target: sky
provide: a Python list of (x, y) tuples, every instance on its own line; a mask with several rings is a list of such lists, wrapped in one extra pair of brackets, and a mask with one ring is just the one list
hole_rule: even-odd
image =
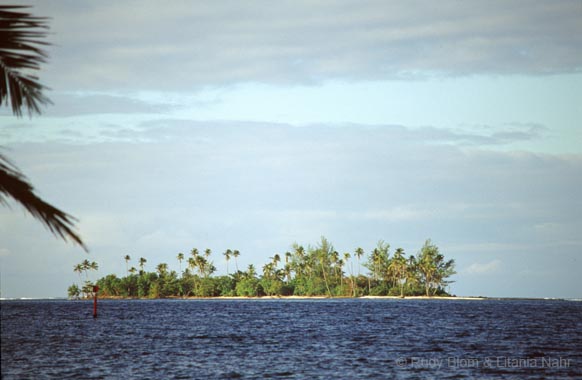
[(239, 249), (238, 269), (265, 264), (274, 254), (290, 250), (292, 244), (314, 245), (325, 235), (341, 254), (362, 246), (368, 254), (381, 239), (414, 255), (429, 238), (448, 259), (455, 259), (457, 272), (450, 292), (461, 296), (582, 298), (582, 77), (582, 1), (399, 2), (395, 1), (228, 1), (163, 3), (154, 1), (49, 1), (30, 2), (34, 15), (50, 17), (49, 57), (39, 74), (53, 103), (38, 116), (15, 118), (5, 106), (0, 111), (0, 147), (28, 177), (41, 197), (78, 218), (77, 229), (91, 252), (56, 238), (15, 203), (0, 209), (0, 297), (65, 297), (67, 286), (80, 281), (72, 266), (87, 258), (100, 264), (92, 280), (110, 273), (125, 275), (124, 256), (129, 254), (135, 267), (139, 257), (147, 258), (146, 271), (163, 262), (178, 271), (177, 253), (211, 248), (219, 275), (227, 271), (222, 251)]

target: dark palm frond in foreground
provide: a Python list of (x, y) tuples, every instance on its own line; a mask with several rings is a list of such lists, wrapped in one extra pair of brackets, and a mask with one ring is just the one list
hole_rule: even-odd
[[(48, 56), (41, 47), (51, 45), (44, 41), (48, 31), (47, 18), (41, 17), (35, 17), (25, 12), (26, 6), (8, 6), (0, 5), (0, 106), (11, 106), (13, 114), (18, 117), (22, 116), (23, 108), (27, 110), (29, 115), (40, 114), (40, 106), (52, 103), (42, 92), (47, 88), (42, 85), (34, 74), (46, 60)], [(31, 214), (45, 224), (52, 233), (66, 240), (71, 240), (80, 245), (86, 252), (87, 249), (80, 237), (73, 230), (76, 219), (70, 215), (44, 201), (34, 193), (34, 189), (27, 179), (13, 164), (0, 154), (0, 204), (8, 205), (7, 197), (11, 197), (25, 208)]]
[(40, 199), (34, 192), (34, 188), (28, 181), (26, 177), (13, 165), (4, 156), (0, 155), (0, 204), (8, 205), (6, 196), (10, 196), (19, 203), (36, 218), (42, 221), (52, 233), (59, 236), (65, 240), (70, 239), (87, 251), (86, 247), (79, 236), (72, 229), (74, 225), (75, 218)]
[(15, 6), (0, 6), (0, 105), (10, 105), (14, 114), (18, 116), (22, 116), (22, 109), (27, 108), (29, 115), (40, 112), (40, 106), (52, 102), (42, 93), (45, 88), (33, 73), (40, 68), (40, 64), (46, 61), (47, 55), (41, 48), (50, 44), (42, 40), (47, 36), (48, 27), (46, 23), (46, 18), (33, 16), (21, 10), (27, 7)]

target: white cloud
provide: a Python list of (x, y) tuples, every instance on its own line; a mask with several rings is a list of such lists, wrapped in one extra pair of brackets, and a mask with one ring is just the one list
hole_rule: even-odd
[(332, 79), (359, 80), (418, 77), (441, 73), (448, 75), (499, 74), (542, 74), (579, 71), (581, 67), (582, 29), (579, 20), (579, 3), (575, 1), (549, 2), (489, 2), (478, 4), (466, 4), (453, 1), (432, 3), (369, 1), (353, 3), (337, 2), (313, 2), (241, 3), (225, 2), (195, 3), (175, 1), (169, 6), (154, 1), (81, 3), (74, 6), (69, 2), (43, 2), (36, 3), (35, 14), (50, 17), (55, 47), (51, 49), (50, 85), (60, 88), (171, 89), (191, 90), (194, 86), (221, 85), (245, 82), (284, 83), (314, 83)]
[(432, 219), (436, 216), (437, 210), (433, 208), (424, 208), (417, 206), (397, 206), (390, 209), (370, 210), (361, 212), (349, 213), (350, 216), (357, 219), (366, 219), (381, 222), (401, 222), (405, 221), (409, 222)]
[(478, 275), (498, 273), (502, 265), (502, 261), (496, 259), (489, 262), (483, 263), (474, 263), (469, 266), (464, 272), (468, 274), (474, 274)]
[[(425, 131), (396, 126), (298, 126), (226, 122), (202, 123), (164, 121), (138, 126), (138, 141), (93, 144), (25, 143), (9, 145), (11, 157), (26, 173), (44, 198), (81, 219), (80, 234), (88, 240), (92, 255), (106, 273), (121, 273), (125, 270), (122, 256), (128, 252), (134, 257), (146, 257), (151, 265), (172, 261), (178, 252), (207, 246), (218, 252), (227, 248), (240, 248), (247, 263), (259, 263), (276, 252), (286, 250), (293, 241), (310, 244), (324, 234), (340, 250), (350, 251), (360, 245), (369, 250), (380, 238), (413, 254), (428, 236), (443, 247), (443, 253), (474, 275), (509, 268), (520, 268), (520, 262), (546, 263), (554, 253), (562, 259), (550, 261), (556, 273), (564, 273), (564, 281), (555, 284), (555, 293), (569, 294), (581, 246), (577, 234), (581, 227), (579, 194), (582, 157), (484, 151), (447, 144), (426, 144), (433, 137)], [(35, 256), (49, 257), (52, 251), (75, 249), (53, 238), (34, 220), (3, 209), (0, 227), (4, 248), (16, 253), (6, 258), (12, 272), (26, 271), (28, 262)], [(18, 277), (10, 278), (9, 289), (19, 289)], [(503, 264), (491, 262), (491, 257), (504, 257)], [(499, 288), (495, 294), (509, 291)], [(541, 263), (531, 266), (537, 271)]]
[[(401, 125), (378, 125), (331, 123), (308, 124), (299, 126), (287, 123), (237, 121), (195, 120), (171, 118), (164, 114), (148, 115), (142, 113), (137, 109), (127, 109), (128, 115), (110, 118), (106, 115), (95, 115), (105, 110), (93, 104), (96, 110), (94, 115), (69, 119), (39, 119), (36, 124), (29, 125), (24, 121), (14, 121), (0, 132), (5, 142), (11, 144), (25, 142), (51, 142), (80, 144), (110, 142), (122, 142), (149, 143), (183, 141), (183, 139), (197, 143), (211, 143), (216, 136), (228, 130), (230, 134), (245, 140), (253, 140), (256, 133), (276, 139), (283, 135), (293, 139), (300, 135), (317, 139), (319, 144), (328, 144), (325, 138), (333, 135), (335, 139), (357, 139), (361, 141), (374, 134), (379, 138), (397, 140), (406, 145), (430, 144), (435, 145), (451, 145), (467, 147), (493, 147), (537, 139), (546, 128), (540, 125), (514, 125), (504, 128), (489, 126), (466, 127), (459, 129), (430, 127), (409, 127)], [(72, 110), (70, 116), (75, 116), (77, 111)]]
[(54, 105), (48, 106), (42, 116), (50, 117), (87, 115), (106, 114), (146, 114), (163, 113), (175, 107), (159, 99), (155, 102), (145, 100), (137, 94), (121, 94), (113, 92), (105, 93), (96, 93), (56, 92), (50, 92), (50, 98)]

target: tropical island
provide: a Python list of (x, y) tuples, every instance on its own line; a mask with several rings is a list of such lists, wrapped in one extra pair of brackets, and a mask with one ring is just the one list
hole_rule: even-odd
[[(68, 289), (68, 298), (77, 299), (93, 297), (93, 287), (97, 284), (100, 298), (184, 298), (288, 296), (305, 297), (357, 297), (394, 296), (398, 297), (421, 296), (427, 297), (448, 296), (447, 287), (452, 281), (448, 279), (456, 273), (454, 259), (446, 260), (432, 240), (427, 240), (416, 255), (407, 256), (401, 247), (390, 254), (390, 244), (380, 240), (367, 256), (362, 248), (356, 248), (353, 253), (347, 252), (340, 254), (326, 238), (322, 237), (318, 244), (306, 248), (294, 242), (292, 249), (281, 255), (276, 253), (263, 267), (260, 275), (253, 263), (244, 271), (239, 270), (237, 260), (240, 254), (238, 250), (227, 249), (223, 254), (226, 264), (226, 275), (212, 276), (217, 270), (212, 260), (212, 249), (205, 249), (202, 253), (196, 248), (192, 248), (188, 257), (182, 253), (176, 254), (180, 272), (170, 270), (167, 263), (157, 264), (155, 273), (144, 270), (148, 259), (141, 257), (138, 261), (139, 270), (130, 265), (131, 255), (125, 255), (126, 276), (120, 278), (114, 274), (109, 274), (93, 283), (86, 279), (83, 285), (72, 284)], [(98, 269), (97, 263), (86, 260), (74, 267), (80, 278), (84, 272), (87, 277), (88, 271)], [(229, 273), (229, 264), (233, 259), (236, 271)], [(360, 263), (369, 271), (365, 274), (360, 273)]]

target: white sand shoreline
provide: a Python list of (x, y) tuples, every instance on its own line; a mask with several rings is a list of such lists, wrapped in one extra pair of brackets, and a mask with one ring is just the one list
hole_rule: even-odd
[(476, 297), (466, 296), (462, 297), (444, 296), (446, 297), (438, 296), (433, 296), (429, 297), (425, 296), (408, 296), (404, 297), (396, 296), (372, 296), (350, 297), (340, 297), (318, 296), (259, 296), (255, 297), (233, 296), (221, 296), (219, 297), (190, 297), (176, 298), (179, 299), (204, 300), (210, 299), (219, 300), (309, 300), (313, 299), (316, 300), (320, 299), (323, 300), (327, 299), (332, 300), (336, 299), (340, 300), (345, 299), (379, 299), (410, 300), (418, 299), (419, 300), (485, 300), (489, 298), (485, 297)]
[(367, 299), (409, 299), (432, 300), (484, 300), (488, 299), (487, 297), (469, 296), (429, 296), (431, 297), (425, 296), (407, 296), (403, 297), (397, 296), (363, 296), (358, 298)]
[[(409, 300), (456, 300), (477, 301), (490, 300), (503, 301), (522, 300), (545, 301), (582, 301), (582, 299), (554, 298), (510, 297), (465, 296), (408, 296), (404, 297), (396, 296), (371, 296), (349, 297), (310, 296), (258, 296), (254, 297), (236, 296), (202, 297), (178, 297), (156, 298), (141, 298), (131, 297), (129, 298), (117, 296), (99, 296), (98, 298), (102, 300), (158, 300), (162, 299), (173, 300), (261, 300), (352, 300)], [(17, 299), (2, 299), (2, 301), (19, 300)], [(80, 300), (93, 300), (91, 298)], [(68, 298), (61, 298), (60, 299), (65, 300)]]

